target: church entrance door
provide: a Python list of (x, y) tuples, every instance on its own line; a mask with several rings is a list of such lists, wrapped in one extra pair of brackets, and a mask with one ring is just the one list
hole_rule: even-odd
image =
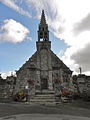
[(48, 83), (47, 78), (42, 78), (41, 81), (41, 88), (44, 89), (48, 89)]

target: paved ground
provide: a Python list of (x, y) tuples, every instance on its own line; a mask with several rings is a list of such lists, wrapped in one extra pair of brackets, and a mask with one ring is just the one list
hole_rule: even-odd
[[(81, 119), (84, 120), (90, 120), (90, 102), (74, 101), (75, 102), (63, 104), (51, 106), (50, 105), (44, 106), (46, 105), (36, 105), (21, 103), (0, 103), (0, 118), (2, 117), (6, 117), (3, 119), (17, 120), (28, 120), (26, 116), (26, 118), (23, 117), (27, 115), (26, 114), (30, 117), (30, 115), (32, 119), (30, 120), (35, 120), (35, 118), (32, 118), (36, 115), (41, 115), (39, 116), (35, 117), (39, 119), (36, 120), (41, 120), (40, 117), (42, 118), (41, 116), (43, 115), (46, 119), (43, 118), (42, 120), (51, 120), (49, 119), (55, 120), (81, 120)], [(60, 117), (61, 116), (63, 115), (70, 115), (70, 116), (68, 119)], [(56, 116), (56, 119), (53, 119), (53, 116), (50, 114), (54, 114), (52, 115)], [(89, 119), (85, 118), (83, 118), (82, 117), (89, 117)], [(17, 117), (14, 115), (19, 115), (19, 118)], [(73, 116), (77, 116), (75, 119), (75, 117), (73, 118), (71, 117)], [(80, 118), (77, 119), (77, 117), (78, 117)], [(7, 117), (8, 115), (9, 117), (9, 118)], [(70, 117), (72, 118), (72, 119), (70, 119)], [(0, 119), (0, 120), (4, 120), (2, 119)], [(14, 116), (12, 117), (13, 114)], [(48, 114), (48, 118), (47, 116)], [(59, 118), (58, 116), (59, 114)], [(26, 115), (23, 115), (24, 114)]]
[(90, 118), (85, 117), (81, 117), (68, 115), (57, 115), (55, 114), (56, 115), (49, 114), (51, 115), (47, 114), (49, 115), (41, 114), (36, 114), (32, 115), (28, 114), (30, 115), (26, 114), (28, 115), (24, 114), (22, 115), (18, 115), (10, 116), (2, 118), (0, 118), (0, 120), (90, 120)]

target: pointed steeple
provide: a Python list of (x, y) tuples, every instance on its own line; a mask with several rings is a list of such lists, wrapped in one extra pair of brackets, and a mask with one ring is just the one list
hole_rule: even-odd
[(49, 36), (48, 25), (45, 18), (44, 10), (42, 10), (42, 12), (39, 26), (38, 27), (38, 41), (36, 43), (38, 53), (39, 52), (43, 49), (45, 49), (50, 50), (51, 48), (51, 41), (49, 41)]
[(42, 10), (42, 12), (40, 24), (45, 25), (46, 24), (45, 13), (44, 15), (44, 10)]
[(38, 35), (38, 40), (39, 42), (41, 38), (43, 41), (49, 41), (49, 36), (48, 25), (46, 24), (45, 13), (44, 15), (44, 10), (42, 10), (41, 18), (39, 26)]

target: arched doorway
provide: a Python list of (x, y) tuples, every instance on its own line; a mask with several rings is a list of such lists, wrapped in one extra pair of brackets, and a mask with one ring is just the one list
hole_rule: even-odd
[(48, 89), (48, 82), (47, 78), (41, 78), (41, 89)]

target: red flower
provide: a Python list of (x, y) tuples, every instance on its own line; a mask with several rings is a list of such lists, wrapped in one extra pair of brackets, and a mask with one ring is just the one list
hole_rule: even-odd
[(30, 84), (34, 84), (35, 81), (30, 78), (26, 78), (27, 82)]

